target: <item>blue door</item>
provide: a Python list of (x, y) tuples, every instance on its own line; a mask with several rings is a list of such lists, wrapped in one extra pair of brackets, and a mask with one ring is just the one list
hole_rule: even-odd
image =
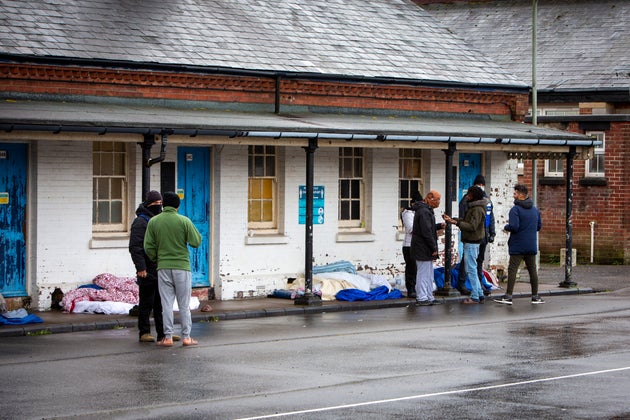
[[(459, 153), (459, 181), (458, 202), (466, 193), (469, 187), (473, 185), (474, 180), (477, 175), (481, 174), (481, 154), (465, 153)], [(463, 217), (465, 215), (459, 215), (459, 217)]]
[(203, 243), (196, 249), (191, 248), (191, 261), (192, 287), (204, 287), (210, 285), (209, 272), (209, 243), (210, 237), (209, 233), (210, 187), (210, 152), (208, 148), (200, 147), (178, 147), (177, 191), (181, 199), (179, 213), (190, 218), (201, 234)]
[(26, 190), (27, 168), (27, 144), (6, 144), (0, 143), (0, 294), (6, 297), (26, 296), (26, 248), (25, 244), (26, 226)]
[[(458, 204), (466, 193), (469, 187), (473, 185), (475, 177), (481, 173), (481, 154), (467, 153), (459, 153), (459, 173), (458, 196)], [(459, 255), (463, 256), (463, 245), (460, 239), (458, 250), (459, 248)], [(458, 217), (464, 217), (464, 214), (459, 214)]]

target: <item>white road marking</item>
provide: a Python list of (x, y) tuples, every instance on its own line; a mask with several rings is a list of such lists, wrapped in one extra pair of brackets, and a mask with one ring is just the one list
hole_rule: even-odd
[(372, 405), (426, 398), (440, 396), (459, 394), (471, 392), (490, 390), (531, 384), (568, 379), (573, 378), (630, 370), (630, 366), (626, 367), (596, 371), (538, 379), (524, 381), (465, 389), (424, 394), (388, 399), (364, 402), (360, 403), (325, 407), (296, 411), (260, 416), (235, 419), (236, 420), (252, 420), (274, 418), (311, 413), (337, 410)]

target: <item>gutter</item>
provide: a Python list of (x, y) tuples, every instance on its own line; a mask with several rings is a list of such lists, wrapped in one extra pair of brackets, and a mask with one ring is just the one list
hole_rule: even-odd
[(601, 145), (601, 141), (591, 140), (563, 139), (560, 134), (557, 138), (502, 138), (422, 135), (374, 134), (348, 133), (265, 131), (229, 130), (207, 129), (198, 129), (135, 127), (91, 126), (61, 125), (13, 124), (0, 124), (0, 130), (9, 133), (16, 131), (27, 131), (50, 132), (57, 134), (64, 132), (94, 133), (99, 135), (114, 134), (167, 135), (177, 135), (193, 137), (200, 136), (218, 136), (231, 138), (242, 137), (269, 138), (279, 139), (284, 138), (340, 140), (362, 140), (383, 142), (388, 141), (452, 143), (469, 143), (501, 145), (530, 145), (553, 146), (579, 146), (592, 147)]

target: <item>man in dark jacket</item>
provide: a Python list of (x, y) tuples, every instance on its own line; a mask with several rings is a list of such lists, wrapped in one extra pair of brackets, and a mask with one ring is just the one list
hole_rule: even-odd
[(498, 303), (512, 305), (512, 296), (516, 280), (516, 275), (520, 264), (524, 260), (529, 274), (531, 289), (531, 304), (538, 304), (546, 303), (538, 295), (538, 280), (536, 262), (536, 257), (538, 250), (537, 232), (543, 227), (539, 211), (528, 196), (528, 190), (526, 186), (521, 184), (516, 184), (514, 188), (514, 205), (509, 213), (509, 222), (503, 229), (510, 233), (508, 244), (510, 257), (508, 267), (508, 284), (505, 297), (493, 300)]
[(151, 335), (150, 315), (153, 311), (158, 341), (164, 338), (161, 300), (158, 289), (157, 276), (157, 264), (149, 259), (144, 250), (144, 238), (148, 222), (150, 218), (162, 212), (162, 195), (157, 191), (149, 191), (145, 201), (139, 205), (136, 211), (137, 216), (134, 220), (131, 227), (129, 245), (129, 251), (136, 269), (137, 281), (139, 288), (139, 304), (138, 325), (140, 342), (155, 342), (155, 337)]
[(443, 216), (446, 222), (457, 225), (461, 232), (461, 236), (464, 248), (464, 260), (463, 269), (460, 269), (460, 278), (467, 276), (470, 282), (471, 288), (471, 297), (464, 300), (462, 303), (469, 304), (483, 303), (484, 296), (477, 270), (477, 259), (479, 252), (481, 242), (485, 239), (485, 217), (487, 200), (485, 199), (483, 190), (477, 186), (471, 186), (464, 197), (468, 203), (466, 212), (464, 217), (456, 218), (452, 218), (447, 215)]
[(411, 241), (411, 252), (412, 256), (416, 261), (417, 272), (416, 283), (416, 305), (427, 306), (443, 303), (433, 298), (433, 293), (434, 275), (433, 262), (438, 256), (437, 230), (443, 228), (443, 224), (436, 224), (434, 212), (434, 208), (439, 207), (441, 196), (437, 191), (431, 190), (417, 207), (414, 216), (413, 229)]

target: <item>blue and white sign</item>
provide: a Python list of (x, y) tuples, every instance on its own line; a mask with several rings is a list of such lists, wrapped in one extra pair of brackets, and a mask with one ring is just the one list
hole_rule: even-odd
[[(313, 224), (324, 224), (324, 210), (325, 186), (313, 186)], [(306, 224), (306, 186), (302, 184), (299, 188), (299, 224)]]

